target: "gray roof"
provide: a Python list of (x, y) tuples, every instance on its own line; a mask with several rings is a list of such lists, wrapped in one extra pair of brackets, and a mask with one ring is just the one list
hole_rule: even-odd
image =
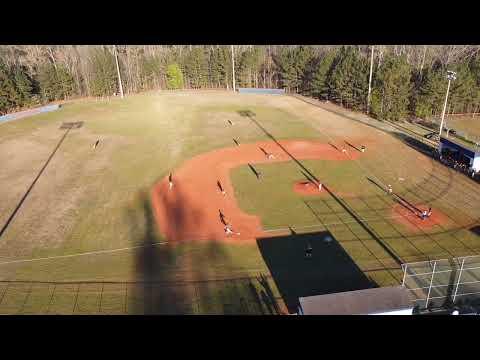
[(299, 299), (303, 314), (308, 315), (356, 315), (382, 313), (388, 311), (407, 309), (413, 308), (413, 306), (407, 289), (401, 286), (392, 287), (374, 288), (369, 289), (330, 294), (305, 297)]

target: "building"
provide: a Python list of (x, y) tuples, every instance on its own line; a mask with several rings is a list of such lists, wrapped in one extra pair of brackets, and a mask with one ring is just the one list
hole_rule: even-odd
[(399, 286), (394, 287), (389, 287), (375, 288), (313, 296), (299, 298), (300, 305), (298, 311), (298, 315), (412, 315), (414, 307), (408, 291), (405, 287)]
[(480, 172), (480, 148), (479, 148), (457, 139), (441, 137), (439, 145), (439, 151), (442, 156), (446, 156), (447, 155), (453, 158), (457, 161), (466, 165), (470, 168), (475, 170), (476, 172)]

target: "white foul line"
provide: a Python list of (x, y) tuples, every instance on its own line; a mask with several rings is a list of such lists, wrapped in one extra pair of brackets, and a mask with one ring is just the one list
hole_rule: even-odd
[(58, 259), (63, 258), (75, 257), (79, 256), (92, 255), (106, 253), (110, 253), (128, 250), (150, 246), (162, 245), (168, 242), (161, 242), (159, 243), (154, 243), (147, 245), (142, 245), (131, 247), (122, 248), (109, 250), (104, 250), (88, 252), (80, 253), (65, 255), (46, 257), (41, 258), (25, 259), (13, 260), (4, 262), (0, 262), (0, 265), (12, 264), (13, 263), (30, 262), (44, 260)]

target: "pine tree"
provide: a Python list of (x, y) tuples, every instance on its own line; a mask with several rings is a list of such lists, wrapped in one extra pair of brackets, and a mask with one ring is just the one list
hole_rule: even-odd
[(468, 63), (461, 63), (452, 68), (456, 71), (456, 80), (452, 81), (450, 91), (449, 98), (450, 108), (452, 113), (461, 112), (468, 112), (477, 98), (477, 89), (475, 77), (470, 68)]
[(38, 80), (40, 88), (42, 98), (44, 102), (52, 101), (57, 98), (58, 90), (58, 86), (56, 77), (55, 68), (52, 63), (47, 63), (40, 67), (38, 75)]
[(91, 83), (91, 90), (93, 95), (98, 96), (109, 96), (118, 91), (118, 82), (116, 70), (115, 60), (113, 55), (105, 49), (96, 49), (93, 53), (91, 67), (92, 67), (93, 77)]
[(374, 87), (374, 92), (371, 111), (376, 117), (395, 121), (403, 118), (407, 115), (409, 107), (410, 95), (412, 87), (411, 80), (411, 70), (410, 66), (407, 62), (405, 57), (398, 57), (390, 56), (384, 60), (381, 68), (377, 72)]
[(226, 72), (226, 67), (228, 59), (225, 57), (221, 48), (217, 47), (210, 51), (209, 56), (209, 75), (211, 82), (214, 87), (220, 87), (225, 84)]
[(63, 65), (57, 66), (55, 74), (57, 92), (56, 93), (56, 99), (65, 99), (68, 97), (73, 95), (75, 86), (74, 80), (73, 76), (69, 73), (68, 69)]
[(198, 88), (207, 87), (209, 82), (208, 73), (208, 62), (205, 50), (201, 47), (194, 47), (188, 54), (185, 58), (185, 74), (191, 88)]
[(433, 67), (426, 70), (414, 101), (415, 101), (415, 116), (422, 118), (428, 118), (435, 114), (439, 114), (442, 110), (443, 103), (447, 86), (447, 82), (445, 78), (446, 73), (442, 66), (437, 62)]
[(168, 65), (166, 75), (167, 73), (167, 85), (168, 89), (179, 89), (183, 88), (184, 85), (183, 80), (183, 75), (181, 70), (178, 64), (177, 63), (173, 63), (173, 64)]
[(361, 57), (353, 47), (342, 47), (338, 53), (332, 64), (332, 69), (327, 81), (331, 98), (341, 104), (354, 109), (366, 109), (366, 96), (368, 88), (368, 64), (365, 58)]
[(283, 88), (286, 88), (287, 92), (295, 89), (297, 85), (297, 74), (295, 64), (295, 58), (292, 50), (288, 48), (281, 48), (279, 53), (274, 57), (274, 61), (279, 73), (280, 83)]
[(472, 99), (472, 110), (470, 110), (474, 113), (478, 112), (480, 109), (480, 57), (478, 54), (476, 57), (472, 58), (469, 64), (469, 67), (472, 75), (475, 80), (475, 84)]
[(329, 96), (329, 89), (327, 80), (332, 70), (332, 66), (334, 62), (336, 55), (336, 51), (333, 50), (326, 53), (318, 62), (313, 70), (313, 74), (311, 84), (311, 91), (313, 96), (322, 99), (328, 100)]
[(316, 63), (317, 59), (315, 58), (313, 50), (311, 46), (300, 46), (294, 49), (294, 55), (295, 61), (294, 61), (296, 73), (296, 79), (295, 83), (296, 87), (296, 91), (301, 93), (308, 94), (311, 92), (311, 85), (312, 73)]
[(32, 81), (29, 77), (27, 73), (25, 67), (17, 66), (14, 71), (14, 80), (16, 91), (18, 101), (17, 102), (20, 106), (24, 106), (29, 105), (32, 99), (33, 91), (33, 86)]
[(10, 69), (0, 60), (0, 114), (3, 114), (7, 112), (17, 105), (15, 101), (16, 95), (15, 84), (13, 80), (12, 75)]
[(163, 71), (161, 61), (158, 57), (154, 56), (143, 56), (140, 61), (141, 75), (140, 73), (141, 79), (141, 89), (145, 90), (157, 87), (159, 87), (160, 80), (159, 82), (160, 75)]

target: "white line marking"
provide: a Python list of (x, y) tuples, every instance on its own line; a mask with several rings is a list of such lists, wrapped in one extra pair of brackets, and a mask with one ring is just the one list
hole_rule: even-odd
[[(25, 259), (13, 260), (4, 262), (0, 262), (0, 265), (3, 265), (15, 263), (29, 262), (45, 260), (49, 260), (56, 259), (73, 257), (89, 255), (93, 255), (106, 253), (110, 253), (122, 251), (130, 250), (138, 248), (147, 247), (144, 245), (140, 245), (138, 246), (130, 247), (108, 250), (104, 250), (88, 252), (80, 253), (65, 255), (46, 257), (41, 258)], [(159, 243), (153, 243), (147, 246), (151, 246), (162, 245), (167, 244), (167, 242), (161, 242)]]

